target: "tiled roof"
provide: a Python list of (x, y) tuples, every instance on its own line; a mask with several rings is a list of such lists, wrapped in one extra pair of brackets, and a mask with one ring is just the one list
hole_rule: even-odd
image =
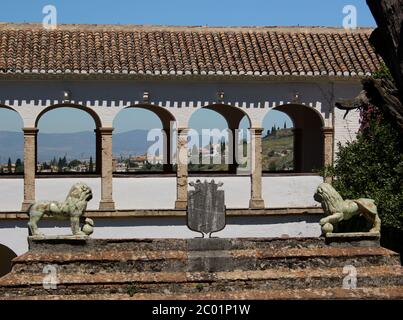
[(211, 75), (282, 76), (286, 75), (305, 76), (362, 76), (371, 74), (380, 65), (380, 57), (376, 55), (368, 40), (372, 29), (359, 29), (349, 32), (343, 29), (319, 27), (180, 27), (125, 25), (59, 25), (57, 30), (52, 31), (44, 30), (40, 24), (22, 24), (0, 23), (0, 73), (7, 74), (25, 73), (30, 74), (121, 74), (180, 75)]

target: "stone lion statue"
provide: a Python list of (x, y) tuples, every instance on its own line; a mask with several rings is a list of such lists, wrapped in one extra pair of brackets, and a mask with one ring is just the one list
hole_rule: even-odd
[(88, 218), (86, 220), (82, 230), (80, 230), (80, 219), (83, 215), (87, 207), (87, 204), (93, 197), (91, 188), (84, 183), (80, 182), (74, 184), (71, 188), (67, 196), (65, 201), (61, 202), (55, 201), (38, 201), (31, 205), (29, 209), (29, 219), (28, 226), (30, 235), (42, 235), (38, 229), (37, 223), (44, 215), (61, 219), (70, 219), (71, 224), (71, 228), (73, 235), (88, 235), (92, 233), (93, 229), (93, 221)]
[(380, 232), (381, 221), (378, 215), (376, 206), (373, 199), (362, 198), (354, 200), (343, 200), (339, 193), (328, 183), (321, 183), (318, 187), (314, 196), (315, 201), (320, 202), (326, 216), (320, 220), (320, 226), (321, 224), (323, 234), (329, 233), (333, 231), (335, 225), (339, 222), (344, 220), (348, 220), (357, 215), (362, 215), (370, 222), (372, 227), (369, 232)]

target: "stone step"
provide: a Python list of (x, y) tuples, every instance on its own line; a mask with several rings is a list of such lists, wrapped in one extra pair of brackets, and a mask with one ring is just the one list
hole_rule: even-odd
[(325, 238), (207, 238), (203, 239), (199, 238), (187, 239), (168, 239), (164, 238), (158, 239), (149, 238), (129, 239), (97, 239), (78, 237), (73, 237), (69, 238), (65, 237), (61, 239), (57, 236), (45, 238), (39, 236), (28, 238), (30, 251), (55, 251), (56, 247), (58, 252), (69, 251), (91, 252), (108, 250), (113, 251), (169, 251), (176, 250), (183, 251), (228, 250), (257, 249), (270, 248), (279, 250), (285, 248), (298, 248), (307, 247), (311, 248), (322, 247), (327, 247)]
[(152, 251), (127, 251), (105, 250), (97, 252), (67, 251), (56, 252), (40, 251), (30, 251), (18, 257), (13, 260), (13, 273), (42, 273), (44, 266), (51, 264), (57, 264), (60, 272), (66, 273), (80, 271), (85, 273), (108, 272), (118, 272), (175, 271), (179, 270), (190, 271), (205, 271), (209, 272), (239, 270), (262, 270), (275, 267), (280, 268), (285, 267), (290, 269), (324, 267), (342, 267), (350, 263), (356, 267), (371, 265), (400, 265), (398, 254), (381, 247), (312, 247), (273, 249), (269, 248), (257, 249), (193, 251), (168, 250)]
[[(331, 298), (340, 299), (354, 298), (377, 299), (401, 298), (403, 285), (402, 269), (398, 254), (379, 246), (378, 242), (367, 235), (356, 235), (347, 241), (339, 235), (330, 242), (320, 238), (284, 238), (202, 239), (90, 239), (82, 237), (29, 238), (29, 252), (14, 259), (12, 272), (0, 279), (0, 297), (12, 299), (42, 297), (48, 299), (78, 299), (82, 297), (96, 299), (113, 298), (164, 299), (284, 299), (288, 298), (317, 299)], [(343, 281), (347, 275), (342, 269), (348, 265), (355, 266), (357, 273), (357, 289), (351, 290), (342, 289)], [(47, 275), (42, 270), (52, 264), (56, 268), (58, 280), (57, 290), (45, 289), (42, 282)]]
[(224, 292), (220, 291), (175, 294), (153, 293), (136, 293), (132, 294), (124, 293), (119, 293), (113, 294), (109, 293), (58, 295), (53, 294), (45, 295), (30, 295), (8, 294), (0, 296), (0, 300), (4, 299), (13, 300), (111, 300), (207, 300), (284, 300), (293, 299), (308, 300), (349, 299), (360, 300), (365, 299), (374, 300), (385, 299), (392, 300), (403, 299), (403, 286), (387, 286), (378, 288), (366, 287), (351, 289), (336, 288), (294, 289), (264, 290), (254, 290), (228, 291)]
[[(116, 293), (136, 292), (149, 293), (157, 292), (176, 293), (193, 293), (199, 291), (209, 292), (214, 291), (233, 291), (246, 289), (263, 290), (269, 290), (285, 288), (292, 289), (341, 287), (347, 274), (343, 272), (343, 268), (310, 269), (297, 269), (291, 270), (283, 268), (275, 269), (247, 271), (236, 271), (209, 273), (205, 272), (154, 272), (124, 273), (120, 272), (110, 273), (105, 272), (92, 274), (86, 273), (57, 273), (58, 282), (57, 289), (58, 294), (64, 295), (69, 294), (90, 294), (103, 292)], [(356, 268), (357, 276), (357, 287), (378, 287), (398, 285), (403, 286), (403, 268), (399, 266), (371, 266)], [(52, 294), (57, 291), (43, 289), (43, 280), (47, 274), (20, 274), (12, 273), (0, 279), (0, 293), (28, 294)]]

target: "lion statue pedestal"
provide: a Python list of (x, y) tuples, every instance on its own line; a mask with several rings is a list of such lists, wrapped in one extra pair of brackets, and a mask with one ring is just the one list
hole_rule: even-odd
[(344, 220), (348, 220), (355, 216), (360, 215), (364, 216), (366, 220), (371, 223), (370, 233), (380, 233), (381, 221), (378, 215), (376, 206), (373, 199), (362, 198), (354, 200), (343, 200), (339, 193), (328, 183), (321, 183), (318, 187), (314, 196), (315, 201), (320, 202), (326, 216), (319, 221), (322, 229), (322, 233), (325, 235), (333, 232), (335, 226), (340, 222)]
[(37, 224), (40, 219), (44, 216), (54, 217), (60, 219), (70, 219), (72, 234), (76, 236), (87, 236), (92, 234), (94, 224), (92, 219), (86, 218), (84, 226), (80, 230), (80, 220), (83, 216), (87, 207), (87, 204), (93, 197), (91, 188), (82, 182), (80, 182), (73, 185), (64, 202), (52, 201), (38, 201), (31, 205), (28, 212), (29, 214), (29, 219), (28, 226), (30, 236), (39, 236), (43, 235), (39, 231)]

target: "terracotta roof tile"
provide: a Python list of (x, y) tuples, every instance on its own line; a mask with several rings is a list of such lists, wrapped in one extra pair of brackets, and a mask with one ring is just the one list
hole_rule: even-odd
[(226, 27), (219, 28), (203, 27), (124, 26), (116, 25), (60, 25), (56, 31), (47, 31), (38, 24), (22, 24), (0, 23), (0, 73), (38, 73), (51, 74), (56, 73), (143, 74), (158, 75), (162, 74), (181, 75), (238, 75), (259, 76), (263, 75), (352, 76), (363, 76), (374, 72), (380, 64), (380, 57), (376, 55), (368, 40), (371, 29), (358, 29), (350, 32), (336, 28), (306, 27)]

